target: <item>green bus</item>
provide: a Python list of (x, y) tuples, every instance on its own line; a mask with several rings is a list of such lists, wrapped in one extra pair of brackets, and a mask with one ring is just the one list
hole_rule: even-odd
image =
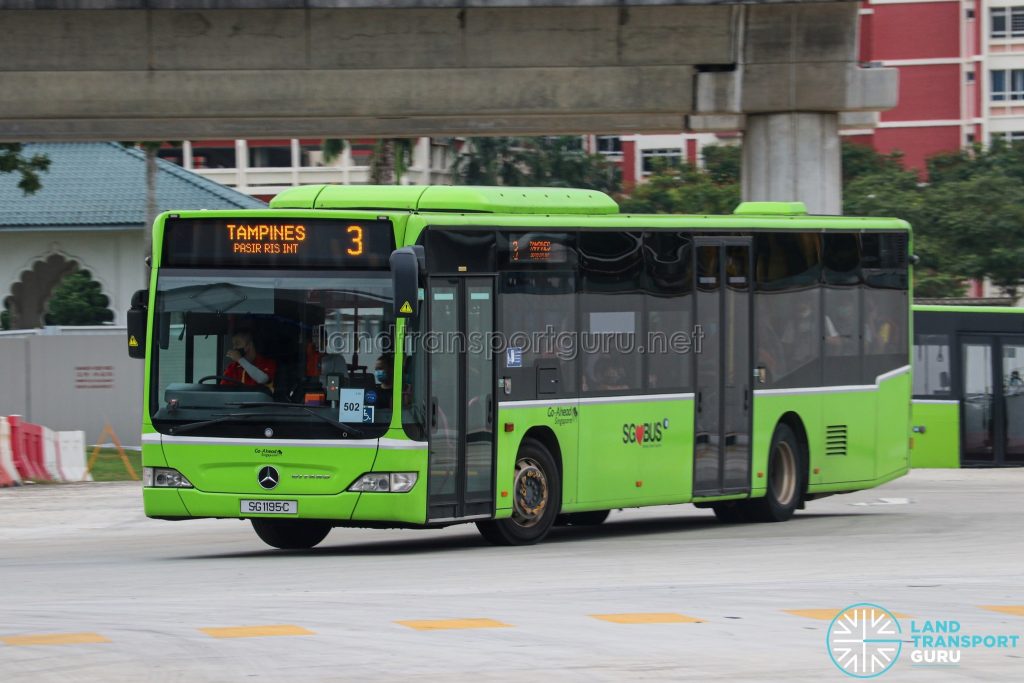
[(1023, 308), (988, 306), (914, 305), (912, 456), (912, 467), (983, 467), (1024, 466), (1024, 314)]
[(129, 314), (129, 350), (146, 359), (143, 434), (145, 514), (159, 519), (248, 518), (261, 539), (278, 548), (312, 548), (334, 527), (435, 527), (474, 521), (487, 541), (511, 545), (536, 543), (555, 525), (598, 524), (614, 509), (684, 502), (711, 509), (722, 521), (783, 521), (814, 498), (877, 486), (908, 472), (910, 424), (910, 229), (900, 219), (809, 216), (801, 203), (744, 203), (731, 215), (625, 215), (610, 197), (594, 191), (550, 188), (306, 186), (282, 192), (266, 210), (164, 212), (154, 224), (151, 287), (138, 293)]

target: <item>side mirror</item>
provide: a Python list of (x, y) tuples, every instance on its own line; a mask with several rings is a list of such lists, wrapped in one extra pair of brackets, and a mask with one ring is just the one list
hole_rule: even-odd
[(422, 246), (417, 245), (399, 248), (392, 252), (389, 260), (391, 269), (394, 299), (394, 309), (396, 318), (414, 319), (418, 314), (419, 304), (420, 272), (425, 270), (425, 254)]
[(145, 358), (148, 303), (148, 290), (138, 290), (132, 295), (131, 306), (127, 313), (127, 332), (128, 350), (130, 358)]

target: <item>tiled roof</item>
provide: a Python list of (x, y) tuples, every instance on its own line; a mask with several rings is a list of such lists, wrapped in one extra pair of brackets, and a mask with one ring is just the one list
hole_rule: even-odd
[[(142, 226), (145, 221), (145, 155), (141, 150), (125, 147), (115, 142), (91, 143), (36, 143), (24, 145), (22, 155), (45, 154), (51, 162), (49, 171), (40, 175), (42, 187), (36, 194), (26, 195), (16, 186), (21, 177), (16, 173), (0, 173), (0, 230), (25, 227), (87, 229), (122, 226)], [(260, 201), (165, 161), (159, 160), (156, 186), (158, 211), (171, 210), (259, 208), (267, 206)]]

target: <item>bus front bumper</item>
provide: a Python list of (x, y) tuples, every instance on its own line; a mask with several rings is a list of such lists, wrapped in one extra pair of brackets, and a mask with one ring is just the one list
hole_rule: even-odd
[[(416, 525), (425, 523), (426, 502), (425, 497), (426, 483), (425, 479), (417, 482), (411, 491), (404, 493), (372, 493), (344, 492), (332, 495), (280, 495), (221, 493), (211, 493), (188, 488), (167, 488), (143, 487), (144, 510), (147, 517), (174, 520), (201, 518), (266, 518), (331, 520), (341, 522), (394, 523)], [(243, 501), (294, 501), (297, 506), (296, 514), (254, 514), (242, 512)]]

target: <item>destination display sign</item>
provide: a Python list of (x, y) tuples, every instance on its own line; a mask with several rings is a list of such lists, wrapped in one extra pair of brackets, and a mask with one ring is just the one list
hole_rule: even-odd
[(388, 221), (345, 220), (341, 219), (305, 219), (283, 216), (252, 218), (171, 219), (165, 223), (164, 244), (162, 263), (163, 267), (183, 267), (351, 269), (386, 268), (394, 245), (392, 224)]
[(521, 233), (510, 235), (508, 245), (508, 259), (512, 264), (547, 263), (566, 263), (568, 259), (568, 248), (564, 241), (569, 238), (564, 235), (554, 235), (539, 233)]

